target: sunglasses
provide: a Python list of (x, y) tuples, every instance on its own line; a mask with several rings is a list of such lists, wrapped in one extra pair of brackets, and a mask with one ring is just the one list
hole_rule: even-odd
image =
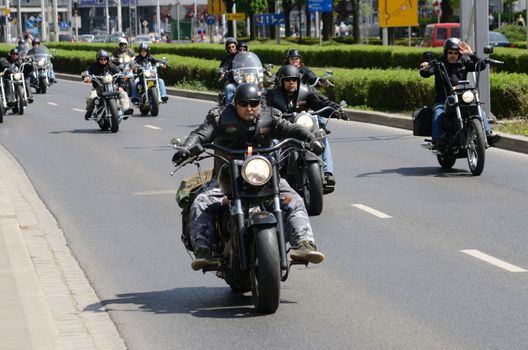
[(246, 52), (247, 50), (244, 48), (239, 48), (238, 51), (242, 52)]
[(248, 105), (252, 107), (253, 108), (255, 108), (260, 105), (260, 101), (240, 101), (236, 103), (242, 107), (248, 107)]
[(106, 58), (100, 58), (99, 61), (108, 61), (108, 59)]
[(450, 55), (457, 55), (460, 53), (457, 51), (448, 51), (447, 54)]
[(296, 82), (297, 80), (297, 78), (290, 77), (286, 77), (286, 78), (281, 79), (286, 82)]

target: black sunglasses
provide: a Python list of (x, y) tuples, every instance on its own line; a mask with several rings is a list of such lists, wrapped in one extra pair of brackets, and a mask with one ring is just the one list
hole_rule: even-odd
[(238, 101), (237, 104), (242, 107), (247, 107), (248, 105), (254, 108), (258, 106), (260, 103), (260, 101)]
[(291, 77), (286, 77), (282, 79), (283, 81), (290, 82), (296, 82), (297, 80), (297, 78)]

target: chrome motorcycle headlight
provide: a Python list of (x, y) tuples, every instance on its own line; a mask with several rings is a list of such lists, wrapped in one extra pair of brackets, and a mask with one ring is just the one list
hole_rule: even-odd
[(102, 79), (103, 83), (107, 84), (112, 83), (112, 81), (113, 79), (111, 75), (107, 74), (105, 75), (104, 75)]
[(250, 73), (244, 75), (244, 82), (247, 83), (251, 83), (253, 84), (257, 82), (257, 78), (256, 74)]
[(144, 73), (144, 77), (146, 78), (150, 78), (152, 74), (150, 70), (145, 70)]
[(272, 175), (272, 168), (271, 164), (267, 158), (260, 156), (252, 156), (243, 163), (241, 172), (242, 176), (246, 182), (253, 186), (261, 186), (267, 183), (270, 179)]
[(18, 73), (15, 73), (13, 77), (15, 81), (16, 80), (20, 80), (22, 79), (22, 75), (19, 71)]
[(303, 112), (296, 116), (296, 117), (294, 121), (295, 123), (304, 127), (311, 131), (313, 130), (315, 126), (313, 118), (309, 113)]
[(37, 65), (40, 67), (44, 67), (46, 63), (46, 59), (44, 58), (42, 58), (38, 60)]
[(464, 102), (469, 104), (469, 103), (473, 102), (473, 101), (475, 97), (474, 93), (470, 90), (466, 91), (462, 94), (462, 99)]

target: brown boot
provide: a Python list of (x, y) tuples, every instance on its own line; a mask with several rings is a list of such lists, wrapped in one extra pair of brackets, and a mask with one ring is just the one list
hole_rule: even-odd
[(312, 241), (306, 240), (302, 240), (304, 241), (299, 242), (298, 246), (294, 249), (292, 253), (290, 253), (290, 258), (293, 260), (305, 261), (306, 262), (316, 264), (320, 263), (324, 260), (325, 256), (321, 253), (316, 250), (316, 247)]

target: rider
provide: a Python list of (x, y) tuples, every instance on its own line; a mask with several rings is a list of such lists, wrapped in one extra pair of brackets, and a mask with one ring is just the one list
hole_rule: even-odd
[[(334, 110), (338, 110), (340, 106), (323, 95), (313, 87), (300, 84), (301, 78), (299, 70), (293, 65), (285, 65), (278, 71), (277, 76), (279, 83), (275, 88), (266, 90), (266, 101), (268, 106), (278, 109), (284, 113), (292, 113), (307, 109), (318, 110), (329, 105)], [(335, 181), (332, 157), (328, 139), (323, 138), (324, 150), (322, 157), (324, 164), (325, 181), (329, 191), (335, 187)], [(325, 124), (323, 117), (330, 117), (348, 120), (346, 113), (340, 110), (334, 113), (331, 109), (321, 112), (322, 116), (318, 116), (320, 126)]]
[(236, 88), (236, 85), (233, 77), (230, 71), (232, 68), (233, 57), (237, 54), (237, 42), (235, 38), (230, 37), (225, 40), (225, 50), (227, 51), (227, 55), (221, 62), (219, 68), (220, 76), (219, 80), (223, 80), (225, 83), (225, 100), (229, 103), (232, 101), (234, 92)]
[(128, 41), (124, 38), (120, 38), (119, 41), (119, 47), (111, 55), (115, 58), (119, 58), (122, 56), (129, 56), (130, 58), (134, 57), (134, 52), (129, 48), (128, 47)]
[(249, 51), (247, 44), (245, 42), (241, 42), (237, 44), (237, 53), (240, 52), (245, 52)]
[(19, 51), (19, 55), (24, 58), (26, 55), (29, 49), (29, 46), (24, 39), (19, 39), (17, 48)]
[[(88, 69), (88, 76), (83, 77), (83, 80), (88, 83), (92, 81), (93, 88), (89, 96), (86, 100), (86, 109), (85, 120), (89, 120), (92, 114), (94, 107), (94, 100), (97, 95), (96, 89), (97, 85), (94, 81), (93, 83), (90, 76), (95, 75), (100, 76), (108, 73), (113, 75), (120, 72), (119, 68), (110, 62), (109, 61), (110, 56), (106, 50), (99, 50), (96, 54), (96, 61)], [(125, 115), (122, 119), (127, 119), (129, 115), (133, 113), (133, 109), (130, 106), (130, 101), (127, 94), (121, 85), (122, 81), (119, 78), (118, 83), (119, 98)]]
[[(135, 65), (143, 66), (149, 63), (153, 65), (160, 61), (151, 56), (149, 46), (147, 43), (144, 42), (139, 45), (139, 53), (134, 59)], [(158, 77), (160, 94), (161, 94), (161, 99), (163, 102), (167, 102), (168, 98), (164, 81), (163, 79)], [(131, 100), (134, 102), (138, 102), (138, 88), (139, 78), (137, 78), (134, 83)], [(168, 66), (164, 63), (161, 67), (165, 68)], [(136, 69), (137, 67), (133, 68)]]
[(303, 61), (299, 49), (290, 49), (287, 53), (287, 57), (284, 62), (284, 64), (293, 65), (298, 68), (301, 75), (301, 84), (313, 85), (317, 79), (317, 75), (306, 66)]
[[(467, 76), (468, 72), (476, 72), (476, 64), (479, 59), (468, 44), (457, 38), (450, 38), (445, 41), (443, 48), (443, 56), (439, 59), (446, 67), (450, 80), (452, 86), (456, 85), (460, 80), (467, 80)], [(445, 114), (445, 102), (447, 98), (439, 72), (435, 72), (434, 67), (430, 66), (428, 62), (422, 62), (420, 65), (420, 75), (425, 78), (435, 75), (435, 89), (436, 95), (433, 107), (432, 141), (436, 148), (441, 141), (443, 133), (442, 120)], [(500, 140), (500, 136), (492, 133), (487, 116), (483, 115), (483, 125), (486, 133), (488, 145), (492, 146)], [(484, 70), (486, 66), (484, 63), (479, 70)]]
[[(263, 106), (261, 92), (255, 84), (243, 83), (236, 88), (234, 96), (234, 103), (221, 110), (214, 108), (210, 110), (204, 122), (188, 136), (182, 148), (178, 149), (171, 160), (175, 163), (180, 165), (189, 155), (189, 150), (193, 145), (214, 142), (222, 146), (237, 149), (245, 148), (249, 146), (260, 147), (269, 147), (274, 139), (281, 139), (290, 137), (309, 142), (312, 150), (317, 153), (322, 152), (322, 145), (314, 136), (302, 127), (292, 124), (281, 118), (277, 110)], [(212, 250), (214, 243), (213, 210), (222, 205), (225, 196), (222, 192), (216, 179), (221, 163), (216, 161), (213, 172), (213, 179), (206, 185), (206, 189), (198, 195), (191, 205), (190, 210), (189, 229), (193, 248), (196, 258), (191, 265), (194, 271), (217, 263), (212, 256)], [(291, 188), (285, 180), (281, 179), (279, 185), (285, 213), (284, 218), (287, 238), (294, 251), (290, 255), (291, 259), (318, 264), (324, 260), (324, 255), (316, 250), (313, 233), (304, 203), (298, 194)]]
[[(40, 41), (37, 37), (32, 40), (32, 48), (26, 53), (30, 56), (33, 56), (37, 54), (48, 54), (48, 50), (46, 46), (42, 45), (40, 45)], [(55, 76), (53, 67), (53, 63), (49, 59), (49, 81), (52, 83), (56, 82), (55, 80)]]
[[(24, 60), (20, 57), (18, 48), (12, 48), (7, 56), (1, 59), (0, 64), (0, 69), (3, 73), (4, 70), (9, 68), (13, 65), (20, 67)], [(29, 77), (31, 73), (32, 67), (29, 65), (25, 65), (23, 74), (25, 79), (26, 92), (28, 103), (33, 103), (33, 97), (30, 85)], [(5, 84), (6, 95), (9, 101), (14, 101), (14, 91), (11, 91), (10, 84)], [(4, 74), (4, 79), (6, 79), (10, 76)]]

